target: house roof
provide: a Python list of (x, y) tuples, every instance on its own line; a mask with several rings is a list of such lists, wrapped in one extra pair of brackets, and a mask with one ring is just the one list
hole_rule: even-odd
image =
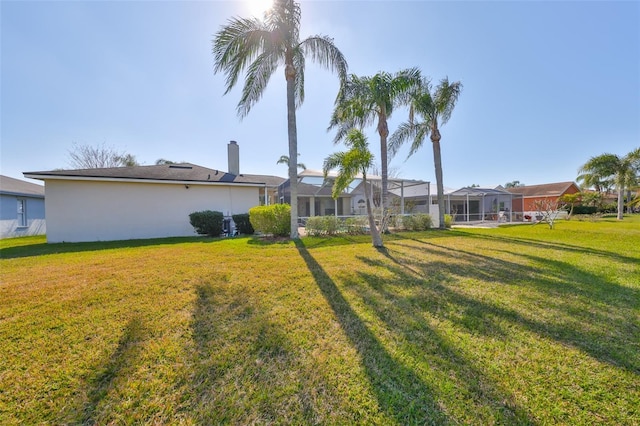
[[(397, 185), (389, 189), (389, 192), (399, 197), (403, 193), (405, 198), (421, 197), (429, 195), (433, 196), (437, 196), (437, 185), (428, 182), (410, 181), (405, 181), (404, 187), (402, 189)], [(454, 189), (447, 187), (443, 187), (445, 195), (454, 192)]]
[(44, 186), (29, 182), (17, 179), (2, 175), (0, 175), (0, 193), (9, 195), (28, 196), (32, 196), (40, 198), (44, 198), (45, 193)]
[(25, 172), (24, 175), (31, 178), (44, 180), (51, 179), (65, 179), (125, 181), (135, 180), (148, 181), (165, 181), (199, 183), (220, 183), (276, 186), (285, 179), (273, 176), (253, 175), (244, 174), (236, 175), (213, 169), (203, 167), (189, 163), (180, 163), (178, 164), (106, 168)]
[(332, 197), (332, 185), (324, 185), (320, 186), (301, 182), (298, 185), (298, 196), (323, 196)]
[(466, 187), (465, 187), (449, 193), (449, 195), (454, 196), (479, 196), (502, 195), (511, 195), (511, 193), (499, 187), (495, 188)]
[[(315, 177), (324, 178), (324, 172), (322, 171), (310, 169), (306, 169), (298, 173), (299, 178), (310, 177), (317, 178)], [(389, 183), (395, 182), (398, 183), (400, 182), (422, 184), (427, 182), (417, 180), (398, 178), (389, 177), (388, 180)], [(382, 179), (381, 176), (375, 175), (371, 175), (367, 174), (367, 181), (379, 181)], [(338, 172), (331, 170), (327, 175), (328, 177), (333, 178), (338, 177)], [(355, 179), (362, 179), (362, 174), (358, 173), (355, 177)]]
[(563, 195), (571, 186), (575, 186), (579, 190), (578, 186), (573, 182), (557, 182), (559, 183), (554, 183), (534, 185), (530, 185), (510, 188), (506, 188), (506, 190), (514, 194), (519, 194), (525, 197), (558, 197)]

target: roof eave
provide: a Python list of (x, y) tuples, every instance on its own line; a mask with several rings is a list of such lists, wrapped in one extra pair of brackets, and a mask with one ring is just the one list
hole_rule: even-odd
[(83, 181), (106, 182), (148, 183), (159, 184), (186, 184), (193, 185), (216, 186), (232, 186), (265, 187), (266, 183), (232, 182), (209, 181), (195, 180), (170, 180), (156, 179), (134, 178), (100, 177), (90, 176), (64, 175), (56, 175), (33, 172), (24, 173), (25, 177), (44, 181), (51, 180)]

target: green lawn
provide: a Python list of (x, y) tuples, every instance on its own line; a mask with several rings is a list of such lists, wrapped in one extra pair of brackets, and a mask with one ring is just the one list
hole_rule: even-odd
[(640, 216), (596, 221), (559, 221), (553, 231), (542, 225), (409, 233), (388, 236), (384, 252), (372, 249), (369, 237), (304, 238), (299, 242), (268, 242), (252, 238), (216, 239), (196, 238), (81, 244), (46, 245), (43, 237), (0, 240), (0, 424), (403, 424), (582, 424), (639, 425), (640, 417)]

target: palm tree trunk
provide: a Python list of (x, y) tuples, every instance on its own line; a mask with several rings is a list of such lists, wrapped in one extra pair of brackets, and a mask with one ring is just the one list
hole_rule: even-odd
[(624, 186), (620, 184), (618, 186), (618, 190), (617, 211), (618, 209), (617, 216), (617, 220), (623, 220), (624, 198)]
[(291, 65), (287, 64), (285, 68), (285, 75), (287, 83), (287, 118), (288, 132), (289, 154), (289, 169), (290, 191), (291, 198), (290, 203), (291, 208), (290, 239), (296, 239), (299, 237), (298, 232), (298, 191), (297, 168), (297, 130), (296, 119), (295, 96), (295, 68)]
[(380, 233), (377, 228), (375, 223), (375, 219), (372, 211), (370, 198), (367, 189), (367, 184), (366, 177), (367, 176), (363, 175), (363, 183), (365, 192), (366, 206), (369, 224), (371, 234), (372, 238), (372, 243), (374, 247), (379, 248), (383, 247), (383, 242)]
[(444, 218), (445, 214), (444, 195), (443, 177), (442, 168), (441, 156), (440, 141), (441, 137), (436, 123), (431, 129), (431, 138), (433, 149), (434, 160), (437, 189), (437, 195), (439, 214), (439, 229), (445, 229), (445, 222)]
[(388, 208), (388, 153), (387, 140), (389, 132), (385, 112), (379, 114), (379, 120), (377, 128), (380, 136), (381, 160), (381, 214), (382, 232), (386, 232), (386, 216)]

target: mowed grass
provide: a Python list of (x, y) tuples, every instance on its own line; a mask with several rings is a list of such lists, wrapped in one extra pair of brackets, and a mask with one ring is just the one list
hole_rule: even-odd
[(541, 225), (396, 234), (387, 237), (385, 251), (372, 248), (368, 237), (304, 238), (299, 242), (271, 242), (253, 238), (213, 239), (193, 238), (101, 243), (47, 245), (42, 237), (0, 241), (0, 425), (15, 424), (573, 424), (640, 425), (640, 216), (594, 222), (560, 221), (552, 231)]

